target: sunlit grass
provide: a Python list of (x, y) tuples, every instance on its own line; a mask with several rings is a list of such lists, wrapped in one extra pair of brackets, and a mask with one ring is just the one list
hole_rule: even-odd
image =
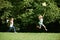
[(60, 40), (60, 33), (13, 33), (9, 32), (11, 33), (4, 32), (0, 32), (0, 40)]

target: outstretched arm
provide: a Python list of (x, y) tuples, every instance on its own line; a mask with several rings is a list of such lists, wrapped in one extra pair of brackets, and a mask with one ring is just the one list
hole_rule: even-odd
[(45, 14), (45, 12), (43, 15), (44, 18)]

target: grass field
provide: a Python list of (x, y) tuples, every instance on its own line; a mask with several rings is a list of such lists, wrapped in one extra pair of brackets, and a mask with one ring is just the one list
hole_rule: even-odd
[(4, 32), (0, 32), (0, 40), (60, 40), (60, 33), (12, 33)]

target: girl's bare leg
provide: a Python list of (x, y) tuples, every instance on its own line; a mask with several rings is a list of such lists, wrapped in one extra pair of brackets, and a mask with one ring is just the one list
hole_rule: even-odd
[(41, 29), (42, 24), (41, 26), (40, 24), (39, 29)]
[(41, 25), (39, 26), (36, 27), (40, 29), (41, 29)]
[(47, 29), (45, 25), (43, 23), (42, 27), (43, 26), (46, 31), (47, 31)]

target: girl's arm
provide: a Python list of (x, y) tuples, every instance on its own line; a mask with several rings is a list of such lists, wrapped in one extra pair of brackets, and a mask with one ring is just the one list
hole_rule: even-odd
[(43, 15), (44, 18), (45, 14), (45, 12)]

